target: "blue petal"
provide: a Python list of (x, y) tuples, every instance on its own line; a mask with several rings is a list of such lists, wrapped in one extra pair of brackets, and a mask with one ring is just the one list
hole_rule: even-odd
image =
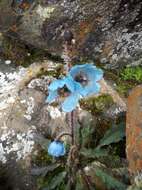
[(75, 91), (75, 82), (71, 76), (67, 76), (69, 77), (66, 77), (64, 81), (65, 81), (65, 84), (70, 91), (73, 92)]
[(101, 89), (100, 84), (93, 82), (89, 84), (82, 90), (84, 91), (79, 92), (83, 95), (81, 96), (86, 96), (99, 93), (100, 91), (100, 87)]
[(52, 103), (58, 96), (57, 90), (53, 91), (49, 91), (49, 94), (45, 101), (47, 103)]
[(75, 92), (80, 94), (80, 92), (85, 88), (78, 82), (74, 81), (75, 87)]
[[(70, 72), (68, 73), (72, 74), (70, 75), (74, 77), (75, 75), (81, 71), (85, 70), (86, 69), (91, 66), (93, 65), (89, 64), (84, 64), (82, 65), (77, 65), (71, 68)], [(96, 68), (95, 65), (94, 67)]]
[(62, 104), (62, 110), (65, 112), (69, 112), (73, 111), (76, 107), (80, 98), (82, 98), (79, 96), (81, 95), (77, 93), (73, 93), (73, 95), (72, 93), (69, 97), (68, 96)]
[(103, 71), (101, 69), (97, 69), (96, 66), (95, 66), (91, 64), (85, 64), (81, 65), (77, 65), (71, 68), (71, 69), (69, 73), (73, 78), (79, 73), (81, 72), (85, 74), (89, 80), (93, 80), (97, 81), (101, 79), (103, 76)]
[(104, 74), (102, 70), (101, 69), (97, 69), (97, 73), (95, 73), (95, 80), (98, 81), (102, 79), (103, 78), (103, 74)]
[(86, 74), (89, 80), (94, 81), (98, 81), (102, 79), (103, 75), (103, 71), (100, 69), (96, 69), (98, 68), (94, 69), (88, 69), (86, 70)]
[[(90, 67), (90, 64), (77, 65), (72, 67), (68, 74), (69, 73), (73, 77), (76, 76), (77, 73), (79, 73), (80, 71), (83, 71), (86, 70), (86, 68)], [(91, 65), (92, 66), (92, 65)], [(95, 66), (94, 66), (95, 67)]]
[(59, 141), (55, 141), (51, 142), (48, 148), (48, 154), (55, 157), (59, 157), (65, 155), (65, 148), (63, 143)]
[(49, 85), (48, 89), (51, 91), (54, 91), (58, 89), (58, 88), (62, 88), (64, 86), (65, 82), (64, 78), (62, 79), (55, 80)]

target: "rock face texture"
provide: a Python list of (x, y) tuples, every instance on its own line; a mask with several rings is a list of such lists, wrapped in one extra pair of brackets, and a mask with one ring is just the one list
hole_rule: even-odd
[(129, 64), (136, 65), (140, 65), (142, 61), (142, 9), (142, 0), (82, 0), (53, 0), (29, 1), (23, 0), (20, 4), (19, 1), (1, 0), (0, 5), (0, 29), (5, 33), (17, 39), (21, 39), (26, 44), (46, 50), (50, 53), (61, 56), (63, 52), (63, 45), (65, 41), (74, 39), (75, 44), (73, 46), (71, 53), (74, 61), (90, 59), (96, 60), (100, 63), (105, 64), (107, 68), (120, 67), (120, 66)]
[(26, 81), (29, 82), (28, 78), (31, 80), (35, 74), (39, 72), (42, 64), (38, 64), (37, 68), (34, 63), (31, 68), (26, 68), (22, 67), (16, 68), (6, 64), (1, 61), (0, 64), (0, 127), (0, 171), (0, 189), (6, 190), (10, 189), (15, 190), (31, 190), (29, 189), (35, 190), (37, 189), (32, 176), (31, 175), (31, 168), (32, 166), (31, 161), (32, 157), (35, 152), (37, 143), (36, 139), (37, 135), (37, 130), (36, 125), (33, 125), (32, 120), (35, 116), (36, 111), (40, 113), (40, 110), (44, 104), (45, 98), (45, 93), (47, 86), (50, 77), (46, 77), (42, 79), (37, 80), (37, 84), (38, 85), (34, 86), (34, 82), (29, 83), (28, 88)]
[(141, 136), (142, 132), (142, 92), (142, 85), (140, 85), (133, 89), (128, 99), (128, 110), (127, 117), (126, 136), (127, 138), (126, 143), (127, 156), (129, 163), (129, 169), (131, 173), (136, 175), (141, 172), (142, 164), (142, 154), (140, 150), (141, 150), (142, 146)]

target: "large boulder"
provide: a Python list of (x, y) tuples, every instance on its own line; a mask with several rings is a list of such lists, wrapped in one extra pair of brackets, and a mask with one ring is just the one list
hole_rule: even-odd
[(129, 169), (130, 173), (135, 175), (137, 176), (140, 172), (141, 174), (142, 164), (142, 155), (141, 150), (140, 152), (142, 145), (141, 136), (142, 130), (141, 132), (142, 124), (142, 119), (141, 121), (142, 115), (142, 85), (138, 85), (140, 86), (135, 87), (132, 91), (128, 98), (128, 109), (127, 116), (126, 135), (126, 147), (127, 157), (129, 164)]
[(97, 60), (100, 64), (108, 63), (107, 68), (111, 68), (129, 64), (140, 65), (142, 61), (141, 51), (142, 52), (142, 0), (92, 0), (48, 0), (35, 1), (23, 0), (21, 4), (19, 1), (1, 0), (0, 3), (0, 30), (9, 35), (21, 40), (26, 44), (49, 51), (47, 52), (61, 56), (64, 48), (63, 45), (65, 41), (74, 38), (75, 43), (72, 48), (71, 55), (74, 60)]

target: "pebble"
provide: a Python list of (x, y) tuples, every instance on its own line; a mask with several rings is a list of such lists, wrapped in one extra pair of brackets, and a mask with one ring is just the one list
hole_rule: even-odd
[(7, 65), (11, 64), (11, 60), (5, 60), (5, 64)]

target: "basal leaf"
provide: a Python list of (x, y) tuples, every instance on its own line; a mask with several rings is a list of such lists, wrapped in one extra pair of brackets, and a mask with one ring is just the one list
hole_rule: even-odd
[(94, 190), (94, 186), (92, 182), (89, 180), (88, 181), (88, 176), (86, 174), (83, 170), (80, 170), (77, 174), (76, 181), (76, 185), (75, 190)]
[(107, 173), (99, 168), (95, 168), (94, 173), (95, 171), (96, 176), (98, 176), (103, 182), (107, 187), (109, 189), (125, 190), (126, 190), (126, 188), (127, 186), (121, 182), (119, 181), (115, 178), (110, 175), (108, 174), (110, 173)]
[(105, 145), (109, 145), (109, 144), (118, 142), (123, 139), (123, 138), (125, 135), (125, 125), (124, 123), (120, 123), (122, 124), (112, 126), (112, 128), (111, 128), (107, 131), (102, 139), (101, 139), (99, 144), (98, 147), (99, 148)]
[(75, 190), (84, 190), (85, 188), (83, 184), (83, 182), (80, 174), (78, 174), (77, 177), (76, 187)]
[[(87, 112), (86, 114), (86, 112), (84, 113), (85, 117), (82, 118), (81, 122), (81, 126), (80, 126), (78, 131), (78, 135), (80, 139), (79, 139), (80, 141), (80, 145), (81, 143), (82, 147), (87, 146), (87, 148), (92, 141), (92, 135), (95, 129), (96, 122), (97, 121), (93, 119), (91, 114)], [(76, 128), (77, 130), (77, 127)]]
[(88, 149), (84, 148), (81, 150), (81, 154), (86, 157), (89, 158), (96, 158), (103, 157), (108, 155), (108, 151), (104, 149), (97, 149), (99, 148), (93, 149)]
[(38, 135), (37, 135), (35, 139), (37, 144), (39, 144), (46, 152), (47, 150), (47, 148), (51, 141), (49, 139), (42, 137), (44, 136)]
[(44, 167), (33, 168), (31, 171), (31, 174), (37, 176), (43, 175), (41, 176), (45, 177), (43, 176), (47, 175), (47, 173), (53, 171), (58, 167), (61, 165), (59, 164), (54, 164), (52, 165), (51, 165)]
[(48, 186), (48, 190), (53, 190), (62, 183), (66, 175), (66, 172), (64, 171), (57, 174), (57, 175), (53, 177), (53, 178), (50, 182)]

